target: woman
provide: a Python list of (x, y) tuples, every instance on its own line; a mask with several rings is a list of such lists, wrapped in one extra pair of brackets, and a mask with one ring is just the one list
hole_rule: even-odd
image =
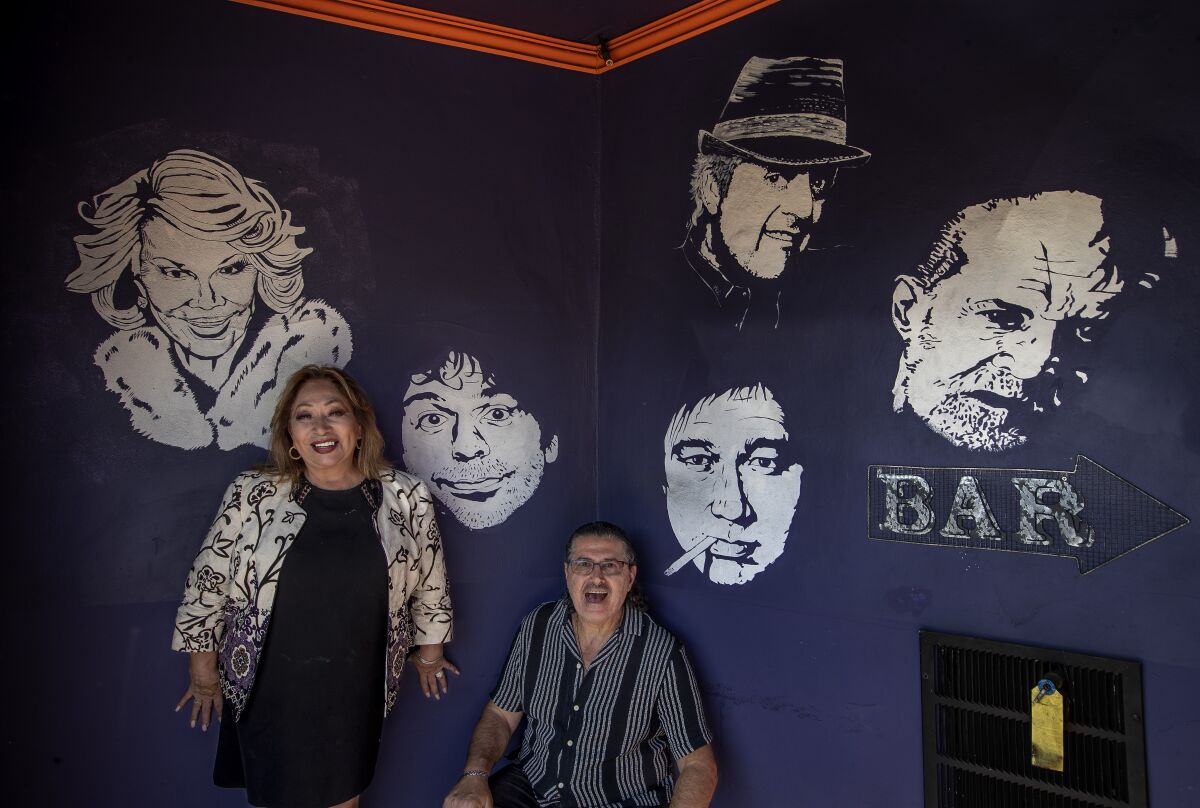
[[(296, 226), (267, 189), (218, 158), (195, 150), (176, 150), (81, 206), (78, 213), (93, 232), (75, 237), (80, 264), (65, 282), (69, 291), (89, 294), (99, 315), (118, 331), (100, 344), (94, 356), (110, 390), (119, 396), (136, 431), (154, 440), (189, 450), (213, 445), (229, 450), (245, 444), (268, 445), (271, 396), (264, 395), (292, 370), (312, 362), (346, 365), (352, 356), (351, 332), (342, 316), (323, 301), (303, 299), (302, 260), (313, 251), (296, 243), (305, 228)], [(117, 300), (137, 301), (123, 308)]]
[(382, 721), (394, 702), (401, 670), (410, 647), (425, 695), (437, 698), (447, 692), (446, 671), (459, 672), (442, 654), (442, 644), (452, 637), (452, 616), (439, 533), (426, 484), (387, 466), (373, 410), (363, 391), (343, 370), (309, 365), (290, 376), (271, 417), (270, 464), (234, 479), (192, 568), (176, 621), (172, 647), (189, 653), (190, 684), (175, 710), (191, 702), (191, 724), (207, 729), (211, 718), (224, 711), (214, 779), (219, 786), (244, 787), (253, 805), (300, 807), (354, 806), (373, 776)]

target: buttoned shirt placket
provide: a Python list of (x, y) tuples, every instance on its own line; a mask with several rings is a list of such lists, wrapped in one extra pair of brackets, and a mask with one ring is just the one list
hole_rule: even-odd
[(625, 618), (597, 653), (591, 664), (585, 670), (569, 615), (562, 623), (561, 638), (569, 651), (564, 663), (566, 667), (560, 681), (570, 681), (570, 698), (559, 698), (559, 712), (555, 719), (555, 745), (558, 749), (552, 750), (556, 763), (556, 792), (550, 796), (558, 798), (564, 808), (575, 804), (569, 793), (569, 781), (574, 768), (578, 748), (576, 742), (588, 713), (587, 707), (596, 672), (607, 658), (613, 654), (624, 636)]

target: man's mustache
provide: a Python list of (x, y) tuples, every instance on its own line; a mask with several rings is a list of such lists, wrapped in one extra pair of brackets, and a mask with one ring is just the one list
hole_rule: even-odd
[(1025, 381), (1005, 368), (994, 366), (992, 357), (986, 357), (975, 365), (957, 374), (951, 376), (946, 386), (947, 394), (967, 394), (975, 392), (985, 392), (1018, 402), (1025, 399)]
[(970, 395), (976, 393), (987, 393), (1004, 401), (983, 401), (990, 406), (1002, 406), (1015, 410), (1041, 411), (1054, 408), (1061, 404), (1060, 393), (1063, 387), (1063, 377), (1053, 371), (1055, 366), (1048, 363), (1037, 376), (1030, 379), (1022, 379), (1007, 369), (992, 364), (992, 357), (988, 357), (967, 370), (952, 376), (946, 387), (947, 393), (953, 395)]
[(454, 483), (461, 482), (477, 482), (487, 479), (501, 478), (512, 473), (513, 469), (492, 458), (483, 458), (440, 466), (429, 475), (433, 481), (443, 480)]

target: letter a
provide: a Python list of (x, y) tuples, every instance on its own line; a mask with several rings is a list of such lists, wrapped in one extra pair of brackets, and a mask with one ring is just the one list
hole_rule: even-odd
[(971, 475), (961, 477), (945, 526), (939, 533), (945, 538), (967, 538), (1001, 540), (1001, 533), (999, 527), (981, 490), (978, 481)]

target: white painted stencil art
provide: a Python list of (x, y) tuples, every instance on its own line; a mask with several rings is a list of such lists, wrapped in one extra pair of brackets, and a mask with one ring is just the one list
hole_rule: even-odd
[[(929, 428), (958, 448), (997, 452), (1021, 446), (1031, 438), (1031, 426), (1062, 404), (1063, 381), (1086, 384), (1090, 371), (1062, 362), (1062, 348), (1081, 348), (1093, 340), (1093, 325), (1113, 314), (1115, 305), (1128, 295), (1132, 279), (1149, 288), (1158, 277), (1142, 266), (1117, 266), (1113, 243), (1100, 198), (1077, 191), (1054, 191), (1028, 197), (1000, 199), (964, 208), (944, 226), (927, 259), (912, 273), (897, 278), (892, 301), (892, 321), (904, 344), (893, 389), (893, 406), (896, 413), (912, 412)], [(1171, 256), (1172, 241), (1164, 229), (1159, 258)]]
[(744, 66), (714, 127), (698, 132), (698, 150), (692, 170), (691, 190), (693, 209), (682, 251), (689, 268), (710, 292), (720, 312), (719, 319), (736, 332), (748, 327), (778, 328), (787, 306), (780, 282), (803, 272), (803, 254), (808, 250), (839, 169), (864, 165), (871, 153), (848, 143), (842, 60), (799, 56), (781, 59), (751, 58)]
[(540, 484), (546, 465), (558, 459), (558, 435), (545, 436), (537, 417), (523, 408), (519, 400), (520, 391), (511, 391), (489, 373), (473, 355), (450, 350), (441, 365), (412, 375), (404, 396), (402, 429), (403, 459), (406, 469), (426, 482), (434, 495), (463, 526), (475, 530), (500, 525), (531, 498)]
[[(136, 432), (161, 443), (190, 450), (213, 446), (228, 450), (244, 445), (267, 446), (270, 418), (279, 388), (292, 371), (310, 363), (344, 366), (351, 359), (352, 337), (344, 317), (322, 300), (305, 300), (302, 262), (313, 250), (298, 245), (295, 238), (303, 233), (265, 187), (217, 157), (195, 150), (176, 150), (79, 206), (79, 214), (90, 231), (74, 238), (80, 264), (66, 280), (67, 290), (90, 295), (97, 313), (117, 330), (95, 350), (94, 361), (103, 373), (108, 389), (119, 397)], [(124, 289), (133, 305), (124, 307), (118, 298)]]
[(670, 524), (683, 553), (664, 573), (670, 576), (690, 564), (715, 584), (746, 584), (782, 555), (799, 499), (803, 469), (796, 457), (785, 422), (786, 415), (770, 390), (760, 383), (749, 387), (733, 388), (681, 407), (671, 420), (664, 438), (664, 490)]

